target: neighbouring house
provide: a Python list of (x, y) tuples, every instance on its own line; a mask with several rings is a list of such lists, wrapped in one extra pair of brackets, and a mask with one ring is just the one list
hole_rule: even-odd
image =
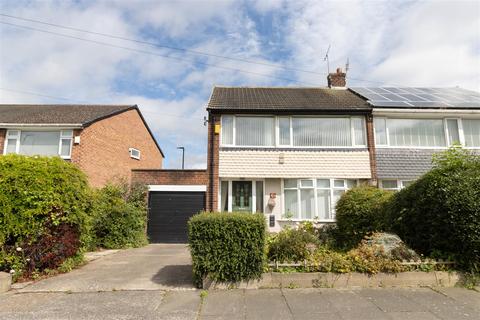
[(95, 187), (100, 187), (108, 182), (119, 178), (130, 180), (132, 169), (140, 168), (151, 169), (162, 169), (163, 153), (142, 115), (137, 105), (0, 105), (0, 150), (5, 154), (13, 153), (29, 155), (58, 156), (77, 165), (87, 174), (90, 184)]
[(329, 88), (214, 87), (207, 108), (209, 115), (207, 171), (208, 169), (207, 210), (261, 212), (265, 214), (271, 230), (278, 230), (284, 225), (292, 222), (308, 220), (326, 223), (335, 221), (335, 203), (346, 190), (361, 183), (369, 183), (387, 189), (399, 190), (431, 168), (431, 154), (444, 149), (455, 143), (460, 143), (467, 148), (480, 149), (480, 94), (457, 88), (440, 89), (428, 88), (346, 88), (345, 74), (340, 69), (328, 76)]
[(432, 154), (444, 150), (454, 144), (459, 144), (466, 148), (476, 152), (480, 151), (480, 93), (457, 88), (388, 88), (354, 87), (349, 89), (366, 99), (372, 107), (372, 113), (374, 120), (375, 136), (375, 166), (379, 187), (391, 190), (399, 190), (432, 168)]

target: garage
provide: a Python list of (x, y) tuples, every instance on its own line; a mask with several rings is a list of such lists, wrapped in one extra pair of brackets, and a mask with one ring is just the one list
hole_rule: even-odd
[(184, 186), (175, 185), (171, 186), (149, 186), (149, 207), (147, 228), (147, 232), (150, 243), (186, 243), (188, 239), (187, 234), (187, 223), (190, 217), (199, 212), (205, 209), (205, 202), (206, 186)]

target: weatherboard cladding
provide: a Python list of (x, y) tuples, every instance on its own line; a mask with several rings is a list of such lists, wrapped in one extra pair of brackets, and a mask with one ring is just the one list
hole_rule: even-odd
[(369, 154), (367, 149), (362, 150), (342, 151), (337, 150), (333, 151), (303, 150), (294, 151), (264, 150), (243, 150), (222, 148), (219, 152), (219, 177), (222, 178), (289, 178), (328, 177), (345, 178), (370, 179), (371, 177)]
[(128, 110), (138, 108), (134, 105), (13, 105), (6, 105), (0, 105), (0, 123), (5, 124), (33, 124), (76, 124), (87, 125), (93, 122)]
[(372, 110), (365, 100), (348, 90), (333, 89), (325, 88), (277, 88), (273, 87), (265, 88), (257, 87), (253, 88), (243, 87), (215, 87), (210, 98), (207, 108), (208, 110), (241, 111), (299, 111), (303, 112), (314, 111), (368, 111)]

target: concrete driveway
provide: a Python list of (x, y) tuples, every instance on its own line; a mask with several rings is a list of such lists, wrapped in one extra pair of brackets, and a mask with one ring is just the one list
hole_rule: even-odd
[(191, 259), (187, 246), (183, 244), (152, 244), (142, 248), (124, 250), (95, 260), (82, 267), (71, 272), (37, 282), (18, 291), (22, 293), (33, 292), (87, 292), (133, 290), (193, 290)]

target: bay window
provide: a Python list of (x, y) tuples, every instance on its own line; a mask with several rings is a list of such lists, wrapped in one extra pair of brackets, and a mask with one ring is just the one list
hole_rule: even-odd
[(465, 119), (457, 118), (435, 119), (411, 119), (389, 118), (375, 118), (374, 123), (375, 141), (377, 146), (398, 147), (427, 148), (444, 148), (456, 144), (460, 144), (466, 147), (476, 148), (480, 147), (480, 119)]
[(221, 138), (222, 146), (261, 147), (366, 147), (366, 134), (364, 117), (346, 117), (280, 116), (276, 117), (272, 116), (245, 116), (223, 115), (221, 123), (222, 128), (221, 132), (222, 136)]
[(4, 150), (4, 154), (15, 153), (25, 155), (57, 156), (68, 159), (71, 157), (71, 148), (73, 136), (73, 130), (49, 131), (17, 130), (8, 130), (6, 136), (6, 142)]
[(334, 221), (334, 216), (336, 203), (343, 193), (347, 190), (357, 185), (357, 180), (347, 179), (283, 179), (284, 205), (284, 218), (289, 219), (304, 220)]

